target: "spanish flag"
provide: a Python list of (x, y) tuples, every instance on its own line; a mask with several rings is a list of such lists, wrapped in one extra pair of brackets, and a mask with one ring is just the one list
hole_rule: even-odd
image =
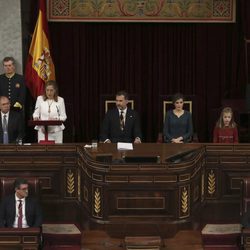
[(26, 84), (30, 91), (32, 96), (35, 98), (40, 95), (44, 94), (44, 84), (49, 80), (55, 80), (55, 71), (53, 62), (50, 51), (49, 38), (48, 26), (46, 14), (46, 0), (39, 0), (39, 12), (37, 21), (35, 29), (33, 35), (29, 51), (26, 67), (25, 74), (25, 78)]

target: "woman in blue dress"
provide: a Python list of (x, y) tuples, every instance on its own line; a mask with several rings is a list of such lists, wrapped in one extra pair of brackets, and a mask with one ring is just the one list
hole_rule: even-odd
[(174, 105), (174, 109), (167, 112), (165, 119), (163, 135), (164, 135), (164, 141), (168, 143), (182, 143), (189, 142), (192, 140), (193, 130), (192, 117), (190, 112), (183, 109), (184, 102), (184, 98), (182, 94), (178, 93), (174, 95), (172, 100)]

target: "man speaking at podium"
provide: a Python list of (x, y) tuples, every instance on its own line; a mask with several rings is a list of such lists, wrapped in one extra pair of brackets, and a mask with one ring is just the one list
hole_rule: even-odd
[(15, 193), (12, 194), (3, 198), (0, 207), (0, 227), (28, 228), (29, 227), (40, 227), (42, 224), (42, 213), (39, 205), (37, 201), (29, 196), (28, 195), (28, 184), (27, 180), (19, 178), (21, 179), (16, 179), (14, 183)]
[(137, 112), (127, 107), (128, 101), (128, 94), (124, 91), (119, 91), (116, 95), (116, 108), (107, 111), (102, 126), (100, 136), (100, 141), (107, 143), (127, 142), (130, 143), (134, 142), (135, 143), (141, 143), (141, 139), (142, 137), (139, 118)]

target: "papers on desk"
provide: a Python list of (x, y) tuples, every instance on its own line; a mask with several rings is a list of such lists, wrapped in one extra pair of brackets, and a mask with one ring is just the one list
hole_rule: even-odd
[(126, 143), (118, 142), (117, 145), (117, 149), (120, 150), (133, 150), (133, 144), (131, 143)]

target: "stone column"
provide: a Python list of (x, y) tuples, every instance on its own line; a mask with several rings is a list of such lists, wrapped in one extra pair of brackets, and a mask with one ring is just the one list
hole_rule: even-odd
[(0, 57), (0, 73), (3, 73), (2, 59), (7, 56), (11, 56), (15, 58), (16, 62), (16, 69), (17, 73), (23, 74), (22, 47), (22, 39), (21, 16), (21, 0), (0, 0)]

